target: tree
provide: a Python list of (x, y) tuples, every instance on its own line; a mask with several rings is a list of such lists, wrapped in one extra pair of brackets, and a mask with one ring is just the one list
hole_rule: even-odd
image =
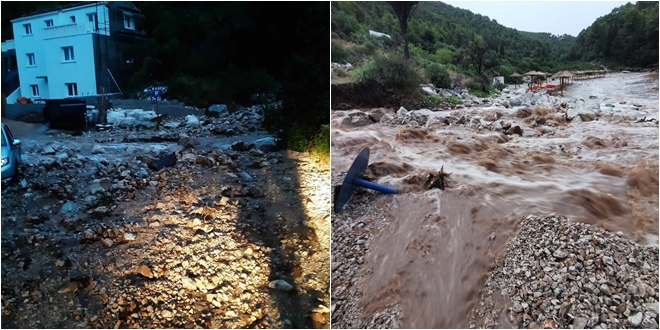
[(497, 65), (497, 61), (492, 50), (488, 46), (481, 35), (475, 35), (474, 39), (469, 43), (467, 48), (468, 54), (476, 71), (477, 75), (482, 75), (484, 71)]
[(400, 26), (402, 35), (404, 40), (404, 56), (407, 61), (410, 57), (408, 42), (408, 36), (407, 32), (408, 28), (408, 22), (411, 16), (412, 11), (414, 7), (418, 4), (418, 1), (390, 1), (386, 3), (388, 3), (393, 9), (399, 21)]

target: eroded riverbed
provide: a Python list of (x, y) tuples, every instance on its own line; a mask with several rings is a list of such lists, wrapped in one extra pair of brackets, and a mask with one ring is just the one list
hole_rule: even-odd
[[(400, 190), (401, 194), (389, 196), (368, 192), (358, 192), (344, 212), (333, 217), (333, 327), (373, 326), (430, 328), (468, 327), (467, 315), (478, 297), (493, 262), (502, 252), (508, 240), (516, 234), (520, 221), (528, 215), (546, 216), (554, 212), (584, 223), (593, 224), (643, 245), (658, 246), (658, 74), (614, 74), (604, 78), (586, 81), (570, 86), (563, 97), (533, 96), (523, 90), (512, 90), (496, 100), (463, 108), (438, 111), (422, 110), (396, 113), (389, 109), (361, 109), (366, 116), (355, 111), (334, 111), (332, 118), (332, 159), (333, 185), (340, 184), (345, 172), (361, 148), (370, 147), (371, 155), (367, 177)], [(452, 180), (448, 190), (428, 190), (428, 177), (443, 167)], [(520, 106), (510, 106), (516, 100), (522, 101)]]

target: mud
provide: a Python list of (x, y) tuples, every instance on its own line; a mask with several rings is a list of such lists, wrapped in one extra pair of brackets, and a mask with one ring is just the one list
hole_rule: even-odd
[[(381, 205), (383, 216), (373, 214), (374, 221), (383, 225), (373, 227), (369, 233), (373, 238), (364, 249), (364, 263), (357, 265), (359, 277), (342, 295), (356, 295), (360, 303), (337, 308), (333, 313), (333, 327), (360, 326), (397, 326), (409, 328), (459, 328), (468, 326), (467, 315), (477, 302), (489, 270), (496, 257), (502, 254), (507, 241), (516, 234), (520, 221), (529, 215), (546, 216), (554, 212), (581, 222), (593, 224), (643, 245), (658, 246), (658, 122), (635, 122), (630, 115), (600, 114), (591, 121), (565, 120), (570, 107), (595, 94), (604, 109), (606, 103), (623, 102), (639, 105), (638, 110), (625, 106), (622, 111), (636, 111), (658, 116), (658, 82), (643, 74), (615, 75), (568, 87), (563, 98), (555, 98), (554, 103), (519, 107), (479, 106), (450, 111), (418, 111), (429, 120), (420, 127), (415, 115), (397, 116), (387, 124), (374, 124), (356, 128), (337, 128), (347, 112), (334, 111), (332, 117), (332, 173), (344, 173), (361, 148), (371, 148), (371, 164), (380, 171), (376, 181), (399, 190), (400, 194), (392, 196), (371, 193), (353, 200), (340, 219), (356, 219), (369, 204)], [(445, 191), (424, 189), (429, 174), (443, 167), (446, 172), (453, 172), (451, 185)], [(520, 126), (522, 134), (501, 138), (505, 123), (511, 127)], [(334, 279), (346, 278), (341, 273), (351, 267), (343, 267), (333, 271), (333, 288), (344, 285)], [(374, 320), (387, 319), (387, 315), (397, 318), (394, 322), (378, 323)], [(359, 219), (370, 218), (367, 213)]]

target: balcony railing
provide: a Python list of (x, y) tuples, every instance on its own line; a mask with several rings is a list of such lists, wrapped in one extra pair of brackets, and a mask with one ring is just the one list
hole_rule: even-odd
[(107, 34), (106, 32), (108, 27), (104, 24), (100, 22), (97, 27), (89, 21), (84, 23), (74, 23), (63, 25), (44, 28), (44, 34), (43, 39), (50, 39), (62, 37), (66, 37), (85, 34), (90, 33), (94, 33)]
[(16, 49), (15, 48), (15, 42), (12, 38), (11, 40), (7, 40), (1, 44), (1, 51), (3, 52)]

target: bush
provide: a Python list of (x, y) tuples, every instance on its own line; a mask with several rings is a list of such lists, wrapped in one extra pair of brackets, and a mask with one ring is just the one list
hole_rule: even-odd
[(326, 124), (321, 126), (320, 131), (315, 137), (313, 141), (313, 152), (321, 156), (325, 156), (329, 157), (330, 153), (330, 125)]
[(403, 56), (393, 55), (376, 54), (361, 65), (356, 71), (356, 73), (361, 83), (376, 83), (385, 87), (394, 89), (396, 92), (403, 93), (414, 91), (422, 80), (416, 68), (411, 62), (406, 60)]
[(286, 148), (290, 150), (301, 152), (306, 151), (308, 144), (308, 140), (303, 131), (299, 126), (293, 125), (288, 132), (288, 136), (286, 140)]
[(347, 63), (348, 60), (351, 55), (350, 51), (346, 48), (339, 42), (338, 42), (334, 40), (331, 43), (331, 61), (337, 63), (343, 63), (341, 64)]
[(431, 64), (426, 67), (427, 76), (432, 83), (438, 88), (451, 88), (451, 79), (446, 69), (441, 66), (437, 64)]
[(460, 99), (454, 96), (450, 96), (448, 99), (449, 103), (454, 104), (463, 104), (463, 101)]
[(489, 94), (490, 93), (479, 90), (471, 90), (469, 93), (477, 97), (481, 98), (485, 98), (489, 97)]
[(434, 108), (443, 103), (443, 101), (442, 97), (433, 95), (427, 95), (422, 98), (418, 104), (419, 109), (420, 108)]
[(333, 70), (335, 75), (335, 76), (340, 77), (348, 77), (349, 75), (349, 73), (345, 70), (342, 68), (337, 68)]

